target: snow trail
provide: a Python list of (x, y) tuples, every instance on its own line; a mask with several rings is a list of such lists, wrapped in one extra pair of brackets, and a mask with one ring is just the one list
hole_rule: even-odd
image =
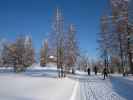
[(99, 76), (88, 76), (88, 79), (87, 79), (80, 81), (81, 98), (81, 100), (126, 100), (120, 96), (115, 92), (114, 91), (112, 88), (112, 86), (109, 79), (105, 80), (101, 80), (103, 79)]
[(79, 82), (76, 82), (71, 96), (70, 100), (76, 100), (77, 91), (78, 91)]

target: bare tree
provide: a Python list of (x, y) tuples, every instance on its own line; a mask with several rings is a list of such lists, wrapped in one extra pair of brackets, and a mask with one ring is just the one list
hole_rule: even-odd
[(74, 25), (71, 24), (69, 27), (68, 31), (66, 35), (65, 44), (65, 49), (66, 47), (65, 52), (65, 59), (66, 69), (70, 70), (71, 68), (72, 70), (73, 74), (74, 72), (75, 67), (74, 66), (76, 62), (78, 54), (79, 54), (79, 50), (77, 41), (76, 36), (76, 30), (74, 26)]
[(63, 19), (64, 21), (63, 16), (60, 9), (58, 8), (57, 8), (55, 13), (54, 20), (52, 26), (52, 30), (49, 41), (50, 45), (50, 48), (52, 52), (51, 55), (56, 57), (56, 61), (59, 74), (59, 77), (62, 77), (63, 75), (63, 71), (64, 73), (63, 68), (64, 68), (63, 65), (63, 60), (64, 56), (63, 58), (64, 54), (63, 55), (64, 51), (64, 38), (63, 23)]
[(82, 55), (80, 52), (80, 56), (77, 57), (77, 62), (76, 62), (78, 67), (80, 68), (78, 69), (86, 72), (89, 67), (91, 70), (91, 66), (89, 57), (86, 53), (82, 53)]
[(40, 64), (41, 66), (45, 66), (47, 64), (48, 60), (48, 42), (49, 41), (45, 40), (41, 49), (40, 60)]
[(108, 16), (104, 15), (103, 17), (102, 15), (101, 22), (101, 32), (100, 32), (98, 41), (99, 45), (99, 50), (101, 54), (101, 58), (103, 58), (105, 67), (108, 68), (109, 60), (109, 58), (110, 44), (111, 39), (110, 41), (111, 38), (110, 37), (109, 24), (108, 20)]
[(2, 56), (3, 62), (3, 64), (10, 67), (14, 67), (14, 71), (16, 72), (23, 71), (29, 66), (34, 63), (34, 51), (32, 47), (32, 43), (31, 38), (26, 38), (23, 36), (19, 37), (18, 37), (15, 42), (7, 44), (4, 45)]
[(130, 38), (128, 37), (132, 37), (129, 35), (131, 35), (128, 28), (129, 27), (128, 22), (128, 0), (110, 0), (111, 6), (111, 8), (112, 14), (106, 14), (106, 16), (104, 15), (101, 20), (102, 24), (100, 25), (102, 26), (101, 28), (102, 32), (100, 33), (100, 37), (99, 41), (100, 45), (100, 49), (105, 58), (105, 65), (107, 64), (108, 67), (109, 62), (111, 63), (113, 57), (117, 55), (118, 58), (120, 58), (120, 64), (122, 72), (126, 71), (125, 70), (125, 66), (126, 67), (128, 63), (129, 65), (132, 73), (132, 60), (131, 45)]
[(35, 57), (34, 59), (35, 53), (34, 55), (34, 50), (32, 42), (32, 38), (30, 36), (26, 36), (25, 38), (24, 47), (25, 51), (23, 56), (24, 62), (24, 66), (26, 67), (31, 66), (35, 61)]

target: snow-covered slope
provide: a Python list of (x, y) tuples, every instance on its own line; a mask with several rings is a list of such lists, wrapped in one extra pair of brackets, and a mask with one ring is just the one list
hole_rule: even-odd
[(0, 100), (69, 100), (73, 91), (73, 86), (74, 88), (75, 81), (72, 80), (67, 78), (61, 79), (50, 78), (42, 77), (33, 77), (25, 76), (21, 74), (18, 75), (14, 74), (9, 74), (11, 75), (3, 74), (5, 75), (0, 75)]

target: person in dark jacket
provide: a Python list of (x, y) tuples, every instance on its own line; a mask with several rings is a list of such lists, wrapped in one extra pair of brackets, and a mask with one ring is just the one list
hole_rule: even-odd
[(104, 68), (103, 71), (104, 79), (108, 77), (108, 73), (107, 68)]
[(96, 76), (97, 74), (97, 67), (95, 65), (94, 70)]
[(90, 68), (87, 69), (88, 75), (90, 75)]

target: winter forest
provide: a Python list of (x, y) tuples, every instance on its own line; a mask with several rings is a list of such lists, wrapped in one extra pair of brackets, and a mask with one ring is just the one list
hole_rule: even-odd
[[(49, 29), (47, 37), (39, 36), (43, 38), (43, 39), (36, 43), (41, 47), (37, 50), (35, 44), (35, 36), (31, 33), (30, 35), (21, 33), (14, 37), (16, 39), (11, 39), (4, 37), (4, 34), (0, 35), (0, 100), (132, 100), (133, 86), (133, 0), (109, 0), (100, 3), (96, 0), (85, 1), (77, 0), (77, 4), (81, 5), (81, 9), (76, 8), (74, 5), (70, 5), (71, 11), (64, 11), (66, 5), (69, 6), (69, 3), (64, 0), (63, 1), (57, 0), (59, 2), (57, 3), (50, 1), (52, 5), (57, 5), (54, 6), (51, 14), (44, 10), (46, 15), (50, 15), (48, 19), (44, 18), (43, 20), (50, 20), (47, 24)], [(91, 45), (86, 42), (80, 43), (83, 39), (83, 33), (79, 33), (81, 28), (86, 29), (85, 25), (95, 19), (93, 18), (89, 20), (85, 19), (87, 23), (82, 23), (83, 19), (78, 18), (77, 16), (80, 11), (85, 13), (85, 15), (91, 16), (96, 16), (98, 21), (95, 24), (98, 25), (98, 32), (94, 34), (90, 32), (87, 39), (89, 40), (91, 37), (95, 37), (96, 45), (91, 42)], [(31, 5), (29, 8), (32, 12), (35, 4), (35, 9), (33, 10), (37, 15), (39, 12), (34, 11), (36, 9), (42, 6), (41, 3), (44, 2), (47, 9), (50, 5), (48, 0), (44, 1), (40, 0), (33, 2), (36, 0), (30, 0)], [(6, 4), (8, 9), (6, 13), (9, 13), (9, 5), (12, 4), (15, 10), (20, 7), (18, 7), (17, 2), (21, 8), (21, 5), (30, 6), (28, 4), (26, 5), (26, 0), (22, 1), (20, 0), (22, 4), (20, 4), (15, 0), (11, 4), (11, 2), (7, 0), (0, 3)], [(100, 4), (102, 7), (99, 15), (93, 15), (93, 13), (88, 13), (85, 7), (88, 9), (93, 9), (95, 8), (100, 9)], [(91, 57), (91, 52), (87, 51), (86, 48), (92, 48), (93, 44), (95, 47), (95, 57)], [(13, 26), (8, 25), (10, 18), (7, 18), (7, 27), (4, 29), (7, 30)], [(32, 16), (25, 11), (23, 6), (19, 13), (23, 13)], [(83, 26), (76, 25), (75, 21), (81, 22), (81, 24), (86, 24)], [(72, 18), (74, 21), (70, 20), (69, 12), (70, 14), (74, 13)], [(91, 26), (87, 26), (88, 31), (92, 29), (93, 25)], [(1, 32), (4, 25), (0, 24), (0, 28)], [(91, 5), (91, 3), (96, 5), (93, 8)], [(104, 8), (101, 3), (105, 3)], [(0, 21), (2, 21), (3, 17), (0, 17)], [(89, 11), (95, 12), (96, 9)], [(6, 16), (2, 13), (5, 18), (10, 16)], [(76, 2), (76, 0), (72, 0), (72, 2)], [(61, 6), (56, 6), (59, 4)], [(5, 10), (0, 10), (2, 12)], [(31, 22), (33, 21), (31, 17)], [(15, 14), (15, 11), (12, 13)], [(43, 22), (40, 18), (41, 22)]]

